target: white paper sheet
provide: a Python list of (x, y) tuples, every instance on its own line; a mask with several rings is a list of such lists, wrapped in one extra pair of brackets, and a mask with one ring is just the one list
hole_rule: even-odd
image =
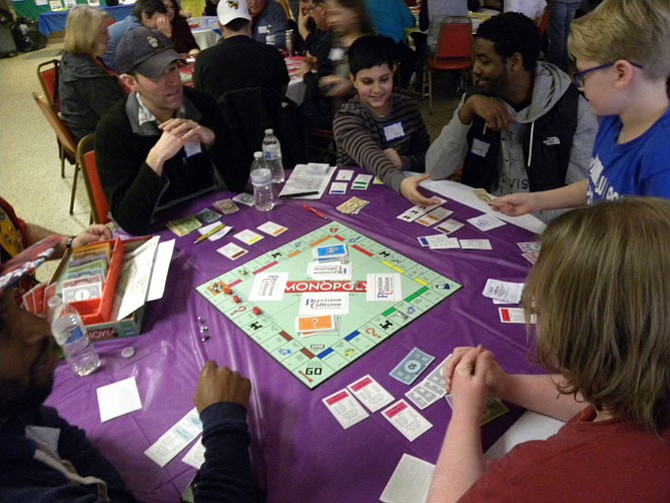
[(335, 166), (328, 166), (327, 164), (314, 163), (300, 164), (296, 165), (278, 197), (290, 194), (313, 191), (317, 191), (319, 193), (309, 196), (303, 196), (299, 199), (320, 199), (327, 188), (331, 178), (336, 169)]
[(128, 378), (108, 385), (97, 388), (97, 394), (101, 423), (109, 420), (126, 414), (141, 409), (142, 405), (135, 378), (136, 377), (132, 376)]
[(380, 501), (387, 503), (424, 503), (427, 497), (435, 466), (432, 464), (408, 454), (403, 454), (400, 460), (380, 497)]

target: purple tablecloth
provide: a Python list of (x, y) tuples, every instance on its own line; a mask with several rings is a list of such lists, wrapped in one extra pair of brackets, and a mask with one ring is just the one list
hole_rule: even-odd
[[(442, 360), (455, 346), (483, 344), (494, 351), (505, 368), (510, 372), (533, 371), (527, 357), (528, 343), (524, 325), (500, 324), (497, 306), (481, 295), (487, 278), (522, 281), (530, 268), (515, 243), (534, 239), (531, 233), (509, 224), (485, 233), (467, 225), (455, 234), (460, 238), (490, 238), (493, 251), (444, 250), (434, 251), (421, 248), (415, 237), (434, 233), (420, 224), (401, 222), (394, 217), (412, 205), (384, 186), (373, 185), (365, 192), (352, 191), (346, 196), (328, 196), (309, 204), (328, 216), (462, 284), (463, 288), (311, 392), (197, 293), (194, 287), (244, 262), (292, 240), (324, 224), (324, 220), (302, 209), (304, 201), (280, 201), (274, 211), (265, 214), (248, 207), (224, 219), (238, 231), (272, 220), (290, 229), (277, 238), (267, 237), (249, 248), (249, 254), (234, 263), (214, 251), (233, 238), (193, 245), (194, 235), (177, 238), (164, 298), (149, 304), (141, 337), (100, 343), (96, 345), (105, 361), (104, 369), (86, 378), (75, 377), (62, 363), (56, 371), (56, 386), (49, 400), (67, 420), (85, 429), (89, 437), (116, 466), (141, 502), (175, 502), (196, 472), (180, 460), (186, 450), (161, 469), (142, 454), (145, 449), (194, 406), (192, 397), (202, 364), (209, 358), (238, 370), (253, 381), (249, 420), (252, 438), (252, 456), (257, 484), (266, 489), (269, 502), (376, 502), (403, 452), (435, 463), (451, 412), (443, 399), (421, 412), (435, 427), (410, 443), (378, 413), (347, 430), (342, 429), (320, 400), (369, 373), (398, 400), (410, 389), (389, 376), (390, 370), (415, 346)], [(142, 410), (101, 424), (97, 408), (96, 388), (135, 375), (143, 405)], [(521, 411), (516, 410), (483, 428), (485, 447), (493, 443), (513, 422)], [(334, 208), (353, 194), (371, 201), (359, 216), (342, 215)], [(227, 195), (220, 192), (176, 209), (168, 218), (192, 213)], [(451, 216), (463, 222), (481, 212), (451, 201), (444, 206), (456, 212)], [(203, 344), (198, 329), (198, 316), (206, 320), (211, 338)], [(131, 344), (137, 352), (132, 359), (121, 358), (120, 350)], [(160, 230), (164, 239), (174, 237), (169, 231)]]

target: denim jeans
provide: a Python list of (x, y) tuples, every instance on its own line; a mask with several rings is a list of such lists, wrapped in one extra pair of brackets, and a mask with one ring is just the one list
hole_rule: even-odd
[(548, 30), (548, 60), (567, 72), (569, 64), (569, 56), (567, 48), (567, 40), (570, 29), (570, 25), (575, 17), (575, 14), (582, 2), (581, 0), (550, 0), (548, 3), (551, 10), (551, 15)]

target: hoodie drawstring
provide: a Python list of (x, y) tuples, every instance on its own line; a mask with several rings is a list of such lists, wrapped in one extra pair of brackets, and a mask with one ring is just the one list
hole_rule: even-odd
[(527, 164), (527, 168), (531, 167), (532, 154), (533, 148), (534, 131), (535, 123), (534, 119), (531, 123), (530, 137), (529, 148), (529, 152)]

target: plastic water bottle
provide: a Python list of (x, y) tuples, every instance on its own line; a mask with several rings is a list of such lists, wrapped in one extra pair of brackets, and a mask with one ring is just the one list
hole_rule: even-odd
[(286, 46), (287, 56), (291, 57), (293, 54), (294, 50), (293, 45), (294, 45), (293, 40), (293, 30), (291, 29), (287, 29), (285, 33)]
[(251, 169), (250, 176), (253, 188), (254, 200), (255, 208), (260, 211), (269, 211), (273, 209), (274, 205), (274, 196), (272, 188), (272, 175), (270, 169), (267, 168), (263, 159), (263, 153), (258, 151), (254, 153), (254, 160)]
[(266, 38), (266, 43), (267, 45), (276, 46), (276, 37), (274, 33), (272, 31), (272, 27), (268, 23), (267, 27)]
[(274, 134), (273, 129), (266, 129), (262, 145), (262, 148), (266, 166), (271, 170), (273, 183), (281, 183), (285, 181), (282, 159), (281, 146), (279, 141)]
[(68, 303), (63, 302), (60, 296), (56, 295), (49, 300), (49, 308), (53, 310), (53, 318), (51, 322), (51, 331), (56, 341), (62, 348), (66, 359), (74, 373), (80, 376), (86, 376), (97, 370), (102, 362), (87, 336), (87, 330), (77, 310)]

